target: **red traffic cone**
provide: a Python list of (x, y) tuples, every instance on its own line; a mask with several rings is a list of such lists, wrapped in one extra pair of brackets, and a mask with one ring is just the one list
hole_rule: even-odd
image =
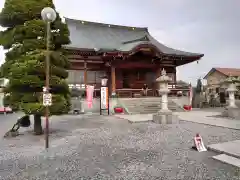
[(191, 147), (199, 152), (206, 151), (208, 150), (205, 148), (203, 140), (199, 133), (198, 132), (194, 138), (194, 145), (195, 146)]

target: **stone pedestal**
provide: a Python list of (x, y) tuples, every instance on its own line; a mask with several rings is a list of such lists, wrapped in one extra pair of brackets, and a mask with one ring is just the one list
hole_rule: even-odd
[(161, 73), (161, 76), (155, 80), (159, 83), (159, 93), (161, 96), (161, 110), (160, 110), (155, 114), (153, 114), (153, 122), (160, 124), (172, 124), (178, 122), (178, 120), (177, 116), (173, 114), (171, 110), (168, 109), (168, 92), (169, 94), (168, 84), (171, 80), (172, 79), (167, 76), (166, 75), (166, 71), (163, 69)]
[(229, 95), (229, 107), (232, 108), (236, 108), (237, 107), (235, 103), (235, 94), (234, 96), (235, 92), (236, 91), (228, 91)]
[(178, 123), (178, 119), (177, 115), (175, 115), (171, 112), (173, 111), (159, 111), (158, 113), (154, 114), (153, 115), (153, 122), (159, 124), (173, 124)]

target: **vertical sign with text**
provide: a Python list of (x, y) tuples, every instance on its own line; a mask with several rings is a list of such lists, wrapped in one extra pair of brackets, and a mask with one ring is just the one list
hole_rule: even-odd
[(101, 87), (101, 109), (108, 109), (108, 87)]

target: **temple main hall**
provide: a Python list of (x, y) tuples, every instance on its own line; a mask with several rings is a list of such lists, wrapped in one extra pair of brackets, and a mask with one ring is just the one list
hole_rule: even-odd
[(101, 79), (104, 75), (108, 77), (109, 87), (110, 93), (119, 97), (135, 97), (133, 95), (141, 92), (145, 83), (148, 88), (148, 96), (157, 96), (157, 90), (158, 88), (155, 81), (158, 76), (159, 78), (162, 68), (166, 70), (168, 76), (172, 78), (172, 82), (168, 84), (171, 91), (176, 91), (176, 67), (200, 60), (204, 55), (204, 54), (181, 51), (166, 46), (159, 42), (148, 32), (148, 28), (144, 27), (134, 27), (99, 23), (65, 18), (65, 21), (68, 26), (70, 33), (70, 37), (71, 43), (65, 47), (68, 53), (68, 57), (71, 63), (71, 67), (69, 71), (68, 83), (72, 85), (80, 84), (83, 89), (86, 85), (94, 85), (95, 89), (95, 96), (99, 96), (99, 91), (101, 83)]

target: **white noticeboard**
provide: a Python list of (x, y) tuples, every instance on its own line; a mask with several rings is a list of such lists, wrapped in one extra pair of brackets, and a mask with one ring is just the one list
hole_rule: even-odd
[(51, 106), (52, 104), (52, 94), (50, 93), (44, 93), (43, 96), (43, 105), (46, 106)]
[(106, 87), (101, 87), (101, 109), (108, 109), (108, 88)]

